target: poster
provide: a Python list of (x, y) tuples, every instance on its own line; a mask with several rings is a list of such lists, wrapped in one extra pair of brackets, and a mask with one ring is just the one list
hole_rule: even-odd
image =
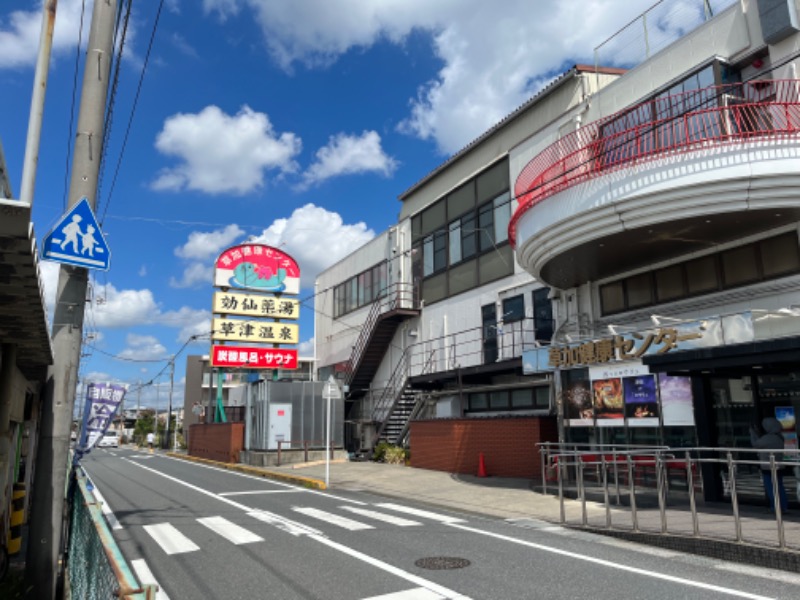
[(565, 418), (570, 426), (592, 426), (594, 422), (594, 415), (590, 385), (587, 368), (561, 371), (562, 393)]
[(796, 430), (796, 418), (793, 405), (787, 407), (775, 407), (775, 418), (780, 422), (782, 429), (781, 433), (784, 439), (784, 449), (792, 451), (784, 456), (785, 460), (795, 461), (799, 457), (795, 451), (798, 450), (798, 438)]
[(659, 423), (658, 414), (659, 410), (655, 376), (650, 374), (623, 378), (623, 385), (625, 408), (625, 415), (628, 420), (628, 425), (632, 427), (656, 427)]
[(622, 379), (618, 378), (613, 378), (601, 379), (592, 381), (592, 388), (594, 408), (598, 426), (624, 426), (624, 398), (623, 394)]
[(693, 400), (690, 377), (672, 376), (662, 373), (658, 375), (659, 390), (661, 401), (661, 408), (664, 426), (695, 426), (693, 411)]

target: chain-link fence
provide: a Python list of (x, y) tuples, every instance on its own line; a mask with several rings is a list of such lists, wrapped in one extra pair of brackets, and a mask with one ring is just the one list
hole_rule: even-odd
[(661, 0), (595, 48), (595, 66), (631, 68), (646, 60), (676, 40), (686, 35), (702, 24), (740, 0)]
[(72, 508), (67, 564), (67, 598), (86, 600), (121, 598), (141, 600), (155, 598), (155, 586), (140, 586), (128, 567), (114, 539), (97, 502), (89, 488), (91, 484), (79, 470), (70, 489), (70, 501)]

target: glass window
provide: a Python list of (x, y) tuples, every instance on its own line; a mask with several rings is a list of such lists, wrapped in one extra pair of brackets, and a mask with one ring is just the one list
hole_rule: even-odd
[(452, 296), (477, 287), (477, 262), (473, 260), (451, 268), (448, 273), (449, 289), (449, 294)]
[(628, 308), (634, 308), (644, 306), (653, 303), (651, 274), (649, 272), (627, 278), (625, 282), (627, 295), (627, 304)]
[(482, 285), (513, 273), (513, 255), (510, 244), (502, 247), (482, 255), (478, 258), (478, 263), (479, 283)]
[(535, 388), (534, 387), (535, 397), (535, 406), (538, 408), (550, 408), (550, 386), (540, 386)]
[(535, 339), (540, 343), (549, 343), (552, 338), (554, 325), (553, 321), (552, 302), (549, 297), (550, 288), (540, 288), (532, 292)]
[(661, 269), (655, 272), (656, 292), (658, 301), (667, 301), (685, 296), (686, 294), (684, 282), (682, 265), (677, 265)]
[(490, 408), (495, 410), (502, 409), (509, 409), (509, 395), (507, 390), (496, 390), (490, 392), (489, 397), (489, 402)]
[(434, 272), (437, 272), (447, 267), (447, 235), (445, 230), (441, 230), (434, 233), (433, 246), (434, 259), (433, 264)]
[(477, 233), (475, 229), (475, 217), (474, 214), (463, 217), (461, 221), (461, 246), (462, 258), (469, 258), (473, 256), (477, 253)]
[(449, 264), (454, 265), (461, 261), (462, 257), (461, 252), (461, 223), (460, 220), (451, 223), (449, 229)]
[(724, 286), (727, 287), (739, 285), (758, 280), (759, 275), (755, 244), (732, 249), (721, 253), (721, 261)]
[(623, 285), (621, 281), (618, 281), (600, 286), (601, 306), (602, 312), (606, 314), (623, 311), (625, 309)]
[(362, 306), (367, 303), (366, 294), (367, 290), (366, 285), (366, 273), (361, 273), (357, 278), (357, 302), (358, 306)]
[(360, 278), (363, 278), (364, 302), (368, 304), (373, 302), (376, 297), (373, 288), (373, 284), (372, 271), (368, 270), (361, 275)]
[(488, 203), (479, 209), (478, 218), (478, 246), (481, 252), (494, 248), (494, 238), (493, 207), (493, 203)]
[(798, 238), (795, 232), (790, 233), (766, 240), (760, 242), (760, 252), (764, 277), (770, 278), (800, 270), (800, 255), (798, 252)]
[(715, 256), (707, 256), (702, 258), (687, 262), (685, 266), (687, 281), (688, 293), (691, 295), (713, 291), (719, 289), (718, 277)]
[(433, 237), (432, 235), (425, 238), (423, 244), (423, 276), (426, 277), (434, 273), (434, 256)]
[(519, 295), (514, 297), (504, 299), (502, 306), (502, 321), (506, 323), (523, 320), (525, 316), (524, 299), (524, 295)]
[(411, 232), (412, 240), (416, 241), (422, 234), (422, 218), (420, 214), (414, 215), (411, 220)]
[(385, 296), (387, 292), (388, 278), (387, 271), (388, 273), (388, 262), (385, 261), (373, 268), (373, 285), (375, 297), (376, 298)]
[(511, 391), (511, 408), (529, 408), (534, 405), (533, 398), (533, 389), (527, 388), (529, 389), (516, 389)]
[(348, 283), (347, 287), (348, 287), (347, 293), (348, 299), (348, 311), (352, 311), (358, 307), (358, 285), (357, 278), (354, 277), (347, 282)]
[(503, 160), (481, 174), (477, 178), (477, 202), (480, 203), (496, 196), (509, 188), (509, 172), (507, 160)]
[(472, 393), (468, 395), (468, 402), (469, 410), (486, 410), (488, 407), (488, 399), (486, 393)]
[(474, 210), (475, 204), (474, 182), (470, 182), (448, 195), (447, 200), (447, 214), (451, 219), (467, 212)]
[(508, 228), (511, 216), (511, 204), (508, 192), (496, 198), (493, 203), (494, 207), (494, 239), (496, 243), (506, 242), (508, 238)]

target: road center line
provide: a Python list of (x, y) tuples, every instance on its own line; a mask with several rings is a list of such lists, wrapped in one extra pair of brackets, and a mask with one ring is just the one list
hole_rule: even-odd
[(775, 600), (770, 597), (745, 592), (728, 588), (646, 570), (572, 552), (491, 532), (481, 530), (455, 523), (445, 523), (451, 527), (495, 538), (509, 542), (591, 563), (644, 576), (672, 582), (684, 585), (722, 593), (751, 600)]

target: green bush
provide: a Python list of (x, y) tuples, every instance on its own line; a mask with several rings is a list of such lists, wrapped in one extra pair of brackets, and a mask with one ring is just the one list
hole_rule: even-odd
[(384, 461), (387, 463), (390, 464), (405, 464), (406, 452), (404, 448), (396, 446), (391, 446), (386, 449)]
[(385, 441), (380, 441), (375, 447), (373, 453), (372, 460), (376, 462), (384, 462), (387, 450), (392, 447), (389, 443)]

